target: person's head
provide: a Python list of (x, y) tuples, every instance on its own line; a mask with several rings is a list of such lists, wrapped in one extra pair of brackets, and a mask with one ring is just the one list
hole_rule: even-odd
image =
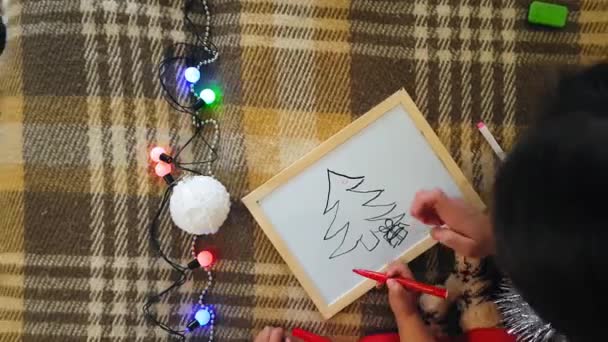
[(608, 279), (608, 64), (600, 64), (563, 78), (558, 86), (551, 105), (546, 107), (538, 120), (515, 146), (500, 169), (495, 182), (493, 219), (496, 239), (498, 264), (512, 280), (516, 288), (541, 317), (572, 340), (580, 340), (605, 335), (604, 320), (608, 315), (602, 313), (608, 303), (608, 286), (602, 282)]

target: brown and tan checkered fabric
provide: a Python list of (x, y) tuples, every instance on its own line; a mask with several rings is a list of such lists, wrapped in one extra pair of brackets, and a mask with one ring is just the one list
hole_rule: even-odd
[[(220, 159), (213, 170), (233, 195), (233, 207), (226, 225), (206, 243), (218, 246), (222, 257), (215, 270), (216, 283), (208, 300), (218, 308), (217, 339), (221, 341), (247, 340), (264, 325), (301, 326), (328, 335), (351, 338), (373, 330), (391, 329), (394, 325), (383, 292), (372, 292), (326, 323), (321, 321), (311, 302), (238, 199), (401, 87), (407, 89), (473, 184), (487, 197), (497, 162), (473, 126), (479, 119), (485, 120), (507, 150), (529, 119), (544, 72), (557, 66), (608, 57), (608, 2), (601, 0), (570, 1), (569, 25), (563, 30), (539, 30), (526, 25), (526, 0), (427, 0), (397, 1), (375, 0), (210, 0), (212, 15), (212, 39), (220, 49), (219, 69), (224, 89), (224, 103), (219, 114), (222, 127)], [(3, 12), (8, 21), (9, 42), (0, 63), (0, 341), (166, 341), (166, 334), (147, 325), (140, 312), (146, 295), (169, 284), (170, 272), (149, 249), (146, 228), (158, 204), (163, 185), (151, 174), (146, 151), (155, 143), (176, 145), (191, 133), (188, 119), (178, 115), (162, 100), (155, 69), (167, 44), (187, 39), (179, 0), (3, 0)], [(162, 317), (182, 325), (203, 283), (199, 276), (157, 308)], [(170, 226), (170, 218), (164, 216), (161, 237), (173, 256), (188, 260), (188, 237)], [(413, 263), (419, 274), (439, 279), (452, 265), (427, 254)]]

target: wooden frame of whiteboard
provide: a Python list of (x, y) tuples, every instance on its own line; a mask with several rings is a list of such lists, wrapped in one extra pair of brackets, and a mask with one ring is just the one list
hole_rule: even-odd
[[(449, 153), (406, 91), (403, 88), (350, 124), (249, 194), (242, 199), (244, 203), (312, 300), (324, 318), (328, 319), (356, 300), (375, 285), (374, 281), (367, 279), (351, 290), (343, 294), (332, 303), (325, 303), (312, 279), (308, 277), (301, 265), (280, 237), (275, 228), (266, 217), (259, 203), (263, 199), (273, 191), (306, 169), (338, 146), (346, 142), (354, 135), (365, 128), (393, 108), (399, 105), (403, 106), (417, 127), (447, 170), (467, 200), (473, 205), (484, 210), (485, 206)], [(399, 256), (402, 261), (409, 262), (431, 247), (436, 243), (431, 237), (427, 236)]]

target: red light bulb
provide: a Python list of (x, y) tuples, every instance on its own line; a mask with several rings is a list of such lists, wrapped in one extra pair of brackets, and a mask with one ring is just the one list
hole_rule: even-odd
[(159, 162), (160, 160), (160, 155), (164, 153), (166, 154), (166, 150), (163, 147), (157, 146), (150, 151), (150, 158), (155, 162)]
[(172, 169), (171, 165), (163, 162), (159, 162), (155, 167), (155, 171), (158, 177), (163, 177), (171, 173)]
[(202, 267), (208, 267), (213, 263), (214, 259), (214, 257), (212, 253), (208, 251), (204, 250), (197, 254), (197, 260), (201, 266)]

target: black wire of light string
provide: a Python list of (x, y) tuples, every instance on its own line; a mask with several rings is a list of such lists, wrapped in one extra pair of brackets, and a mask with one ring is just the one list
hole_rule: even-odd
[[(178, 169), (190, 172), (198, 175), (202, 175), (201, 171), (185, 167), (182, 165), (202, 165), (212, 163), (216, 161), (219, 156), (215, 147), (211, 145), (203, 135), (204, 124), (196, 114), (191, 112), (189, 107), (183, 106), (171, 94), (167, 89), (166, 85), (163, 80), (166, 65), (170, 62), (182, 59), (189, 60), (196, 60), (196, 58), (189, 56), (177, 56), (164, 59), (159, 65), (159, 79), (165, 95), (169, 96), (169, 103), (178, 111), (187, 113), (194, 116), (196, 130), (186, 143), (173, 155), (173, 163)], [(217, 48), (208, 39), (208, 29), (210, 25), (210, 17), (206, 0), (199, 0), (205, 8), (205, 24), (207, 35), (201, 39), (201, 34), (196, 30), (196, 26), (188, 14), (196, 0), (186, 0), (184, 7), (184, 14), (185, 20), (199, 45), (184, 43), (176, 43), (172, 45), (167, 49), (183, 46), (187, 48), (201, 49), (207, 52), (211, 55), (211, 59), (217, 58)], [(205, 146), (210, 150), (212, 155), (210, 159), (194, 162), (189, 162), (183, 163), (178, 160), (184, 149), (190, 145), (197, 136), (199, 135)], [(163, 252), (159, 242), (152, 233), (151, 229), (152, 244), (154, 248), (165, 261), (175, 269), (187, 270), (187, 268), (169, 259)], [(167, 197), (174, 184), (170, 184), (165, 194)], [(157, 213), (159, 217), (162, 212), (164, 203), (161, 203), (161, 207)], [(158, 217), (151, 223), (157, 225)], [(216, 126), (218, 131), (216, 134), (219, 134), (219, 126)]]
[[(195, 132), (189, 139), (176, 153), (173, 157), (176, 168), (193, 173), (199, 175), (203, 174), (201, 171), (193, 169), (189, 167), (185, 167), (185, 165), (190, 166), (203, 165), (207, 164), (211, 164), (216, 161), (218, 157), (217, 148), (213, 146), (209, 142), (204, 136), (203, 132), (205, 125), (204, 123), (197, 119)], [(211, 152), (211, 158), (201, 161), (189, 162), (180, 162), (179, 157), (184, 149), (192, 142), (199, 135), (204, 144)], [(220, 126), (216, 124), (217, 131), (215, 134), (219, 135)]]
[[(148, 227), (150, 240), (152, 246), (156, 253), (175, 271), (179, 273), (180, 277), (173, 284), (157, 294), (148, 297), (143, 309), (145, 317), (152, 323), (171, 335), (175, 336), (181, 340), (185, 340), (185, 334), (188, 330), (177, 330), (158, 320), (154, 314), (150, 311), (151, 306), (176, 289), (180, 287), (187, 281), (189, 273), (191, 269), (178, 263), (173, 260), (164, 252), (160, 243), (158, 230), (160, 225), (160, 218), (165, 210), (174, 186), (177, 184), (174, 182), (169, 184), (163, 195), (159, 208)], [(178, 169), (201, 175), (200, 171), (180, 166), (183, 165), (195, 165), (208, 163), (212, 163), (217, 159), (218, 155), (216, 149), (206, 140), (202, 134), (205, 125), (201, 122), (196, 127), (195, 133), (190, 137), (182, 147), (178, 149), (173, 158), (173, 162)], [(212, 151), (212, 158), (199, 162), (179, 163), (179, 156), (193, 141), (199, 135), (206, 146)]]
[[(200, 60), (199, 65), (207, 65), (217, 60), (218, 54), (217, 47), (209, 41), (210, 17), (207, 0), (198, 0), (199, 3), (203, 5), (205, 18), (204, 29), (204, 36), (201, 35), (189, 14), (197, 1), (195, 0), (186, 0), (184, 6), (184, 19), (188, 27), (194, 36), (196, 44), (184, 43), (175, 43), (168, 47), (165, 51), (171, 50), (177, 52), (182, 46), (186, 52), (190, 51), (189, 55), (179, 55), (165, 58), (159, 65), (158, 71), (158, 75), (165, 98), (174, 110), (198, 118), (196, 111), (195, 103), (184, 105), (170, 92), (164, 79), (167, 67), (182, 60), (187, 65)], [(200, 58), (204, 55), (205, 58)]]
[[(166, 58), (159, 63), (158, 76), (165, 98), (172, 108), (179, 112), (188, 114), (193, 117), (196, 129), (194, 133), (180, 149), (173, 155), (173, 163), (178, 169), (196, 174), (202, 175), (201, 171), (185, 166), (209, 164), (217, 160), (218, 156), (217, 149), (207, 141), (203, 134), (204, 124), (197, 114), (193, 104), (189, 106), (181, 104), (172, 94), (164, 81), (165, 74), (169, 65), (182, 60), (187, 64), (200, 59), (200, 65), (207, 65), (214, 62), (217, 58), (217, 47), (208, 40), (210, 21), (210, 17), (206, 0), (200, 0), (205, 9), (205, 29), (206, 33), (204, 37), (196, 30), (196, 26), (188, 14), (196, 0), (187, 0), (184, 7), (185, 20), (199, 45), (184, 43), (175, 43), (164, 50), (177, 52), (182, 46), (185, 52), (192, 52), (187, 56), (181, 55)], [(151, 306), (176, 289), (182, 286), (188, 279), (190, 268), (174, 261), (166, 255), (161, 246), (158, 235), (160, 217), (166, 208), (175, 182), (168, 186), (163, 195), (160, 206), (148, 228), (152, 247), (166, 263), (170, 265), (173, 270), (179, 273), (179, 278), (170, 286), (155, 295), (148, 297), (143, 309), (145, 317), (152, 323), (171, 335), (178, 338), (183, 342), (186, 338), (185, 334), (188, 330), (177, 330), (162, 322), (150, 310)], [(197, 136), (199, 135), (205, 146), (210, 149), (212, 156), (206, 160), (195, 162), (180, 163), (179, 157), (185, 148), (190, 145)], [(216, 122), (218, 132), (214, 133), (219, 135), (219, 127)], [(203, 54), (207, 54), (206, 58), (200, 58)]]
[(184, 18), (186, 23), (189, 27), (199, 45), (211, 53), (208, 49), (209, 40), (210, 22), (210, 15), (208, 7), (207, 0), (198, 0), (202, 4), (205, 11), (205, 22), (204, 26), (205, 28), (205, 32), (204, 37), (201, 38), (201, 35), (197, 29), (195, 24), (188, 14), (189, 14), (196, 0), (186, 0), (184, 7)]
[[(179, 112), (187, 114), (193, 117), (198, 118), (196, 107), (195, 108), (196, 103), (194, 102), (190, 104), (182, 104), (171, 92), (165, 81), (166, 72), (169, 67), (182, 60), (187, 66), (191, 61), (199, 59), (191, 56), (179, 55), (177, 56), (167, 57), (160, 62), (158, 68), (158, 78), (165, 98), (172, 108)], [(184, 46), (184, 50), (191, 49), (195, 50), (202, 48), (195, 45), (184, 43), (176, 43), (170, 46), (171, 49), (178, 50), (180, 46)], [(213, 51), (217, 54), (217, 48), (211, 43), (207, 43), (211, 46)], [(202, 59), (202, 60), (207, 62), (213, 60), (213, 57)]]
[(171, 183), (167, 188), (164, 193), (159, 207), (148, 227), (150, 242), (154, 249), (166, 263), (170, 265), (173, 270), (179, 273), (180, 277), (170, 286), (158, 293), (149, 297), (144, 305), (143, 310), (145, 317), (152, 323), (171, 335), (178, 337), (181, 341), (185, 340), (185, 330), (176, 330), (164, 323), (158, 320), (155, 314), (150, 311), (152, 305), (159, 302), (165, 296), (185, 283), (188, 277), (188, 268), (176, 263), (167, 256), (161, 247), (158, 235), (158, 230), (160, 218), (166, 207), (173, 189), (175, 183)]

